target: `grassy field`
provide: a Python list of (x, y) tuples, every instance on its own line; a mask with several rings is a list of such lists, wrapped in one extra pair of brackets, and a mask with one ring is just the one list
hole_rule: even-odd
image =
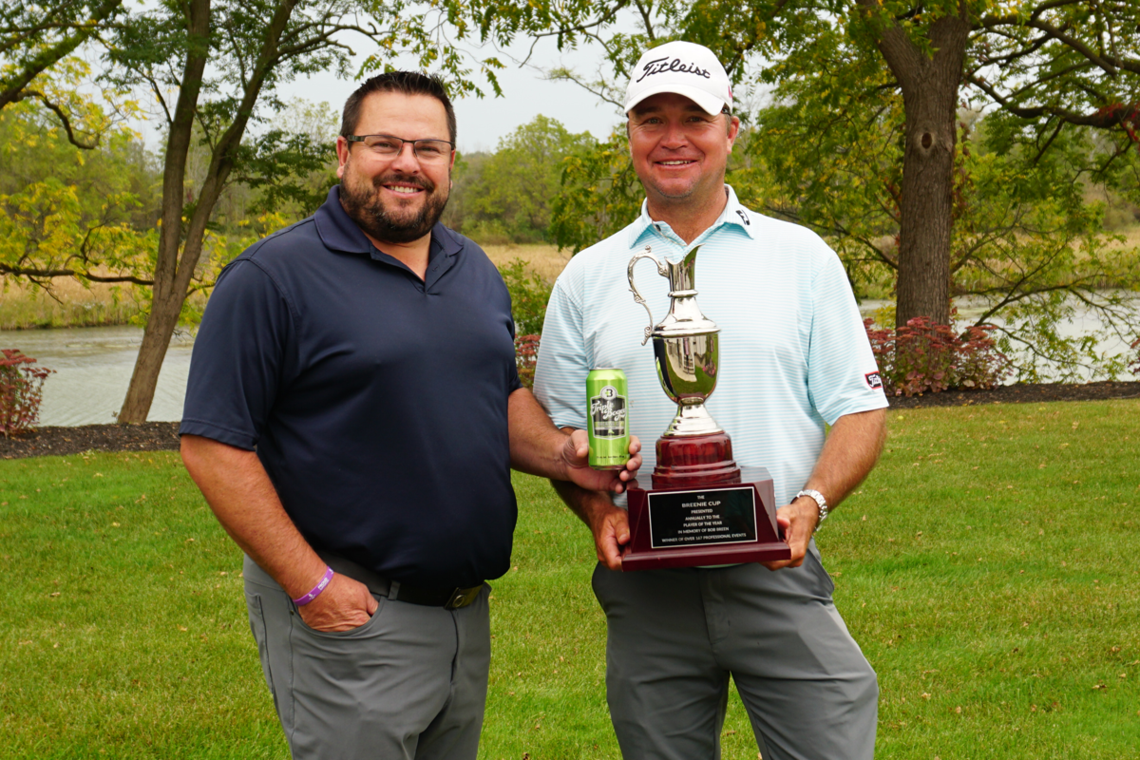
[[(1140, 401), (1121, 401), (892, 411), (887, 452), (871, 477), (828, 522), (818, 538), (846, 621), (881, 678), (878, 758), (1140, 759), (1140, 482), (1135, 453), (1140, 432)], [(287, 754), (259, 668), (242, 601), (239, 554), (217, 525), (173, 454), (106, 454), (0, 462), (0, 550), (6, 582), (0, 587), (0, 758), (286, 758)], [(618, 758), (603, 697), (604, 621), (589, 589), (593, 552), (588, 533), (559, 503), (544, 481), (518, 475), (521, 512), (512, 571), (493, 585), (494, 656), (482, 757), (488, 760)], [(746, 718), (734, 696), (724, 730), (725, 760), (753, 760), (757, 755)]]

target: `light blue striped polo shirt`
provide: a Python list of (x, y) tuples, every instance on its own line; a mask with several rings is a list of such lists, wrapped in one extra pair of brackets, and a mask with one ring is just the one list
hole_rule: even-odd
[[(732, 440), (735, 459), (740, 466), (764, 466), (772, 474), (778, 504), (787, 504), (806, 483), (824, 443), (826, 425), (846, 414), (887, 407), (887, 400), (877, 380), (877, 367), (847, 277), (837, 256), (818, 235), (803, 227), (769, 218), (742, 207), (730, 187), (726, 209), (717, 222), (692, 243), (700, 246), (695, 267), (696, 300), (703, 313), (720, 327), (718, 384), (706, 407)], [(586, 427), (585, 380), (591, 367), (622, 368), (629, 379), (631, 431), (643, 440), (643, 482), (646, 487), (655, 462), (654, 444), (676, 413), (676, 405), (667, 398), (657, 378), (651, 343), (640, 344), (650, 318), (628, 289), (627, 268), (632, 256), (650, 244), (656, 257), (678, 262), (689, 249), (667, 224), (650, 220), (645, 203), (638, 219), (624, 230), (574, 256), (557, 280), (547, 310), (535, 378), (534, 392), (558, 426)], [(635, 270), (635, 282), (658, 323), (669, 311), (668, 282), (649, 261), (641, 260)]]

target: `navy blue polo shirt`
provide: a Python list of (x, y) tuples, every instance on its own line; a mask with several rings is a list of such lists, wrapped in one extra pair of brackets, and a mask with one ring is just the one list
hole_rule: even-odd
[(507, 397), (518, 388), (509, 295), (500, 274), (476, 244), (439, 224), (432, 229), (429, 265), (423, 281), (398, 260), (377, 250), (340, 206), (338, 186), (315, 215), (256, 243), (225, 268), (212, 294), (195, 342), (180, 433), (202, 436), (257, 453), (292, 520), (315, 549), (332, 551), (400, 582), (429, 587), (469, 586), (502, 575), (508, 568), (517, 508), (510, 481)]

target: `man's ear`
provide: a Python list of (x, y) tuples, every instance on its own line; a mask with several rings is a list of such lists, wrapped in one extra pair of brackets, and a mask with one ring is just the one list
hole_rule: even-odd
[(338, 178), (343, 178), (344, 169), (349, 159), (349, 142), (342, 136), (338, 136), (336, 143), (336, 150), (338, 158), (338, 165), (336, 173)]

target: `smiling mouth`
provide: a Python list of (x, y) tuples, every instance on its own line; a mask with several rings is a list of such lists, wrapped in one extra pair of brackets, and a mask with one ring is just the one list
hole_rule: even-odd
[(674, 159), (670, 160), (665, 160), (656, 162), (658, 165), (668, 167), (679, 167), (691, 165), (695, 163), (695, 160), (687, 160)]
[(419, 193), (424, 191), (424, 188), (406, 185), (383, 185), (388, 189), (396, 193), (408, 195)]

